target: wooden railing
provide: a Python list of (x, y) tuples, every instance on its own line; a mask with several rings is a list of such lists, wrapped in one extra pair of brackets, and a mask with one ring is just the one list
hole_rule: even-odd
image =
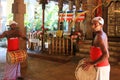
[[(49, 47), (45, 47), (44, 49), (47, 54), (52, 55), (73, 55), (73, 42), (70, 38), (66, 38), (62, 37), (63, 38), (53, 37), (50, 38), (48, 38), (47, 43), (46, 41), (44, 45)], [(33, 50), (35, 50), (35, 48), (37, 48), (41, 47), (42, 42), (41, 41), (41, 40), (37, 38), (35, 34), (30, 33), (29, 32), (28, 37), (30, 41), (29, 48)]]
[(36, 50), (34, 49), (41, 47), (41, 40), (37, 38), (37, 35), (33, 33), (28, 33), (27, 36), (29, 40), (30, 43), (28, 44), (28, 48), (32, 50)]
[(48, 39), (50, 40), (49, 49), (48, 47), (49, 54), (60, 55), (72, 55), (73, 51), (73, 41), (72, 43), (71, 39), (65, 38), (57, 38), (56, 37)]

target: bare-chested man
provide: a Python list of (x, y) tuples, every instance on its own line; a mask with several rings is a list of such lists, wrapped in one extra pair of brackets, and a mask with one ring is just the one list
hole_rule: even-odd
[[(9, 23), (10, 29), (11, 30), (5, 31), (1, 34), (0, 33), (0, 38), (2, 38), (6, 37), (7, 39), (8, 44), (7, 51), (14, 51), (19, 49), (19, 38), (21, 38), (25, 40), (28, 40), (26, 36), (22, 34), (23, 33), (19, 30), (19, 26), (18, 28), (17, 25), (18, 23), (14, 21), (10, 21)], [(5, 72), (3, 80), (15, 80), (19, 78), (21, 78), (20, 67), (20, 63), (10, 64), (6, 63), (5, 68)]]
[(82, 66), (84, 70), (88, 70), (91, 65), (94, 65), (97, 69), (97, 73), (96, 80), (109, 80), (110, 70), (110, 65), (108, 60), (109, 56), (108, 45), (108, 41), (107, 36), (105, 32), (103, 30), (104, 21), (102, 17), (95, 17), (94, 19), (93, 17), (92, 24), (93, 24), (92, 27), (93, 30), (96, 34), (95, 38), (93, 42), (93, 45), (90, 50), (90, 57), (91, 61), (88, 61)]

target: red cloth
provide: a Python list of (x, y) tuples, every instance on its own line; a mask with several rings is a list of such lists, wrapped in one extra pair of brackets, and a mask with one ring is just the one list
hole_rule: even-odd
[(73, 14), (74, 16), (73, 11), (68, 11), (67, 13), (66, 20), (67, 22), (71, 22), (73, 19)]
[[(84, 20), (85, 18), (85, 14), (81, 14), (80, 16), (76, 18), (76, 22), (80, 22)], [(79, 13), (78, 12), (78, 14), (79, 14)]]
[[(90, 50), (90, 58), (94, 61), (98, 59), (102, 56), (102, 52), (100, 48), (98, 47), (96, 47), (92, 46)], [(105, 60), (101, 62), (96, 65), (98, 67), (105, 66), (109, 65), (108, 59), (105, 59)]]
[(8, 51), (14, 51), (19, 49), (19, 39), (17, 38), (11, 38), (9, 39), (8, 40)]

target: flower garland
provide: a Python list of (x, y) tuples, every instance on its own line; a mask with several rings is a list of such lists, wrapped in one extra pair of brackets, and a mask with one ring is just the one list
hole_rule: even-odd
[(73, 42), (80, 44), (81, 44), (81, 43), (83, 39), (83, 33), (79, 31), (77, 31), (73, 32), (73, 34), (71, 36), (71, 40), (72, 38)]

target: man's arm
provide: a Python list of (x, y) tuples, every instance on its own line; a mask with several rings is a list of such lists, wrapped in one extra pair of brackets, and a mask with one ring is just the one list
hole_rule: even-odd
[(91, 65), (95, 65), (101, 62), (102, 61), (103, 61), (109, 57), (108, 51), (105, 45), (104, 40), (103, 40), (101, 35), (97, 35), (97, 38), (95, 39), (95, 43), (96, 41), (98, 48), (99, 46), (102, 52), (102, 56), (98, 59), (95, 61), (86, 61), (85, 64), (82, 65), (83, 70), (88, 70)]
[(6, 31), (4, 32), (1, 34), (0, 33), (0, 38), (2, 38), (6, 37)]

